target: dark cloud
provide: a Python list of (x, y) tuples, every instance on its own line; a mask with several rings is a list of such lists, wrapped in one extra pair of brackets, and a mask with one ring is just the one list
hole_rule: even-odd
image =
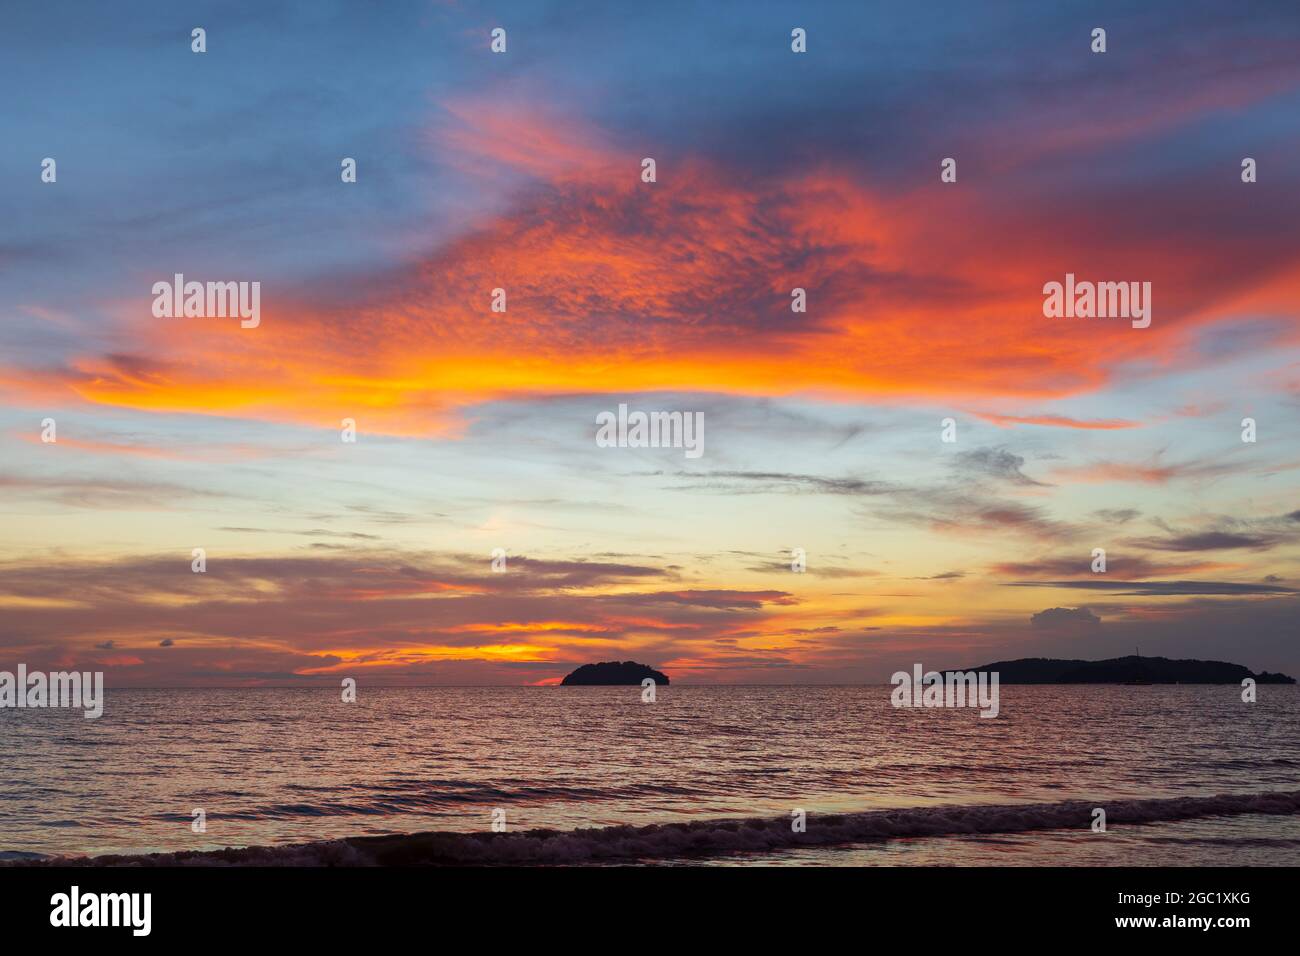
[(292, 535), (310, 537), (323, 537), (356, 540), (382, 540), (381, 536), (353, 531), (334, 531), (326, 529), (310, 529), (304, 530), (222, 526), (217, 529), (224, 532)]
[[(675, 576), (661, 568), (637, 563), (510, 557), (505, 573), (492, 573), (488, 556), (363, 551), (254, 558), (208, 554), (208, 572), (192, 573), (189, 554), (59, 564), (0, 562), (0, 596), (43, 598), (8, 610), (0, 645), (34, 662), (60, 660), (66, 655), (113, 671), (114, 686), (250, 680), (272, 680), (264, 675), (318, 675), (343, 663), (334, 649), (348, 648), (348, 662), (358, 667), (378, 666), (381, 683), (389, 674), (400, 683), (428, 673), (427, 648), (448, 653), (436, 665), (438, 681), (501, 682), (501, 661), (476, 649), (530, 644), (559, 649), (572, 646), (585, 653), (602, 646), (617, 654), (619, 644), (634, 635), (645, 653), (662, 646), (658, 659), (670, 659), (681, 641), (739, 638), (773, 608), (795, 605), (797, 599), (785, 591), (671, 588), (622, 591), (608, 586), (639, 582), (663, 585)], [(130, 635), (129, 657), (110, 660), (86, 655), (123, 648), (119, 635)], [(538, 678), (552, 676), (556, 665), (540, 660)], [(95, 638), (93, 650), (79, 642)]]
[(888, 483), (849, 477), (830, 477), (784, 472), (740, 471), (713, 471), (700, 473), (680, 473), (678, 477), (686, 479), (686, 483), (677, 487), (681, 490), (697, 490), (731, 494), (794, 493), (864, 496), (888, 494), (892, 489)]
[(1094, 516), (1110, 524), (1123, 524), (1135, 519), (1141, 515), (1141, 512), (1135, 509), (1128, 508), (1124, 509), (1100, 509), (1093, 512)]
[(690, 590), (674, 592), (658, 592), (638, 594), (621, 594), (608, 600), (620, 603), (628, 603), (650, 606), (665, 603), (731, 610), (757, 610), (768, 604), (794, 604), (794, 598), (788, 593), (781, 591)]
[[(785, 493), (847, 496), (882, 502), (868, 507), (870, 516), (882, 520), (956, 533), (1009, 531), (1046, 539), (1068, 539), (1078, 532), (1072, 525), (1052, 518), (1043, 507), (946, 484), (928, 486), (900, 484), (862, 478), (821, 476), (786, 472), (742, 471), (716, 471), (700, 473), (679, 473), (675, 476), (685, 481), (676, 489), (725, 494)], [(1010, 462), (995, 454), (985, 455), (974, 453), (978, 473), (1024, 484), (1014, 478), (1024, 460), (1013, 455)]]
[(1020, 502), (969, 494), (938, 492), (908, 494), (909, 501), (905, 504), (875, 508), (871, 513), (879, 518), (922, 527), (940, 533), (947, 532), (959, 534), (1013, 532), (1045, 540), (1059, 540), (1073, 538), (1077, 533), (1077, 529), (1050, 516), (1045, 508)]
[(1122, 594), (1144, 596), (1205, 595), (1277, 594), (1297, 593), (1292, 589), (1273, 585), (1230, 582), (1185, 581), (1145, 582), (1102, 580), (1088, 580), (1058, 581), (1027, 581), (1011, 582), (1003, 586), (1062, 588), (1103, 591), (1111, 591)]
[(1168, 538), (1151, 538), (1137, 539), (1130, 542), (1133, 546), (1156, 550), (1188, 552), (1243, 549), (1261, 551), (1273, 548), (1287, 539), (1281, 535), (1265, 533), (1239, 533), (1212, 531), (1181, 535)]
[(1035, 480), (1024, 474), (1022, 470), (1025, 463), (1025, 459), (1008, 451), (1004, 448), (983, 448), (975, 450), (959, 452), (953, 458), (952, 464), (957, 471), (968, 477), (984, 477), (1006, 482), (1014, 485), (1046, 487), (1044, 483)]
[(1089, 608), (1073, 608), (1055, 607), (1034, 614), (1031, 618), (1031, 624), (1037, 628), (1052, 628), (1073, 627), (1094, 628), (1101, 625), (1101, 621)]
[(274, 584), (278, 597), (406, 597), (444, 593), (540, 593), (557, 589), (580, 589), (629, 580), (672, 577), (666, 570), (653, 566), (599, 561), (539, 559), (507, 555), (506, 572), (493, 573), (489, 556), (446, 553), (401, 553), (357, 549), (336, 555), (256, 557), (226, 556), (208, 550), (206, 573), (191, 573), (191, 553), (142, 556), (116, 562), (76, 561), (53, 568), (21, 562), (0, 563), (0, 589), (17, 596), (100, 602), (106, 606), (155, 594), (160, 590), (190, 599), (256, 593), (259, 584)]
[[(1028, 561), (1002, 562), (990, 566), (988, 571), (1002, 576), (1013, 577), (1037, 577), (1060, 578), (1075, 576), (1086, 579), (1093, 579), (1096, 575), (1092, 570), (1092, 557), (1090, 552), (1070, 555), (1054, 555)], [(1128, 580), (1170, 576), (1195, 572), (1205, 566), (1200, 563), (1171, 563), (1155, 561), (1143, 555), (1107, 554), (1107, 573)]]
[[(813, 577), (839, 579), (879, 576), (882, 572), (869, 568), (848, 568), (840, 566), (824, 565), (814, 561), (809, 563), (803, 573)], [(792, 574), (791, 560), (777, 559), (749, 566), (747, 570), (756, 573)]]
[(224, 493), (167, 482), (109, 478), (105, 477), (49, 476), (32, 476), (0, 473), (0, 488), (26, 493), (36, 500), (43, 500), (60, 507), (106, 510), (160, 509), (172, 504), (200, 499), (227, 497)]

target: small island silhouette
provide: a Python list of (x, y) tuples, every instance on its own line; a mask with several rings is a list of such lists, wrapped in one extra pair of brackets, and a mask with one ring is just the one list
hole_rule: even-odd
[(1125, 657), (1094, 661), (1039, 658), (1030, 658), (996, 662), (966, 670), (998, 672), (1001, 684), (1238, 684), (1247, 677), (1259, 684), (1294, 684), (1297, 680), (1284, 674), (1264, 672), (1256, 674), (1244, 666), (1227, 662), (1129, 655)]
[(561, 685), (568, 686), (628, 685), (640, 685), (644, 679), (649, 678), (659, 685), (669, 685), (669, 678), (661, 672), (642, 664), (631, 661), (623, 662), (606, 662), (582, 665), (563, 678)]

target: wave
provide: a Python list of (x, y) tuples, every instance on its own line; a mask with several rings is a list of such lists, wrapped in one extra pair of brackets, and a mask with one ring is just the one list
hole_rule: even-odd
[(42, 861), (52, 859), (46, 854), (24, 851), (0, 851), (0, 863), (13, 862), (23, 862)]
[(1095, 806), (1105, 809), (1107, 825), (1152, 823), (1220, 815), (1300, 813), (1300, 790), (1267, 793), (1109, 801), (1075, 801), (1041, 804), (949, 806), (884, 810), (844, 814), (808, 814), (806, 832), (793, 833), (790, 817), (726, 819), (640, 826), (616, 826), (568, 831), (544, 830), (498, 833), (429, 832), (406, 835), (362, 837), (274, 847), (231, 848), (220, 850), (14, 862), (8, 865), (179, 866), (400, 866), (423, 865), (564, 865), (637, 862), (860, 843), (903, 838), (1008, 833), (1053, 829), (1089, 829)]
[[(208, 820), (252, 821), (359, 815), (384, 816), (412, 812), (433, 812), (453, 809), (462, 804), (497, 806), (515, 806), (554, 801), (591, 802), (635, 799), (645, 797), (686, 797), (709, 792), (699, 788), (665, 784), (635, 784), (608, 787), (532, 786), (495, 787), (458, 781), (422, 780), (406, 783), (391, 783), (355, 788), (369, 795), (363, 799), (334, 798), (292, 803), (283, 802), (210, 814)], [(315, 794), (339, 792), (337, 787), (289, 784), (286, 789)], [(190, 822), (190, 815), (168, 812), (156, 814), (155, 819), (171, 822)]]

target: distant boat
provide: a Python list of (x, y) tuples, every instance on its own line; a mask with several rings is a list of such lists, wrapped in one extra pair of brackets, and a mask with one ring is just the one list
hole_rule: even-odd
[(1125, 685), (1134, 686), (1150, 686), (1151, 682), (1142, 678), (1145, 676), (1141, 661), (1140, 652), (1140, 648), (1135, 647), (1136, 667), (1135, 675), (1134, 679), (1124, 682)]

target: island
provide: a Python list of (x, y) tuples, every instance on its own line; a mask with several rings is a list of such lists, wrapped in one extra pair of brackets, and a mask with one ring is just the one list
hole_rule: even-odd
[(1124, 657), (1094, 661), (1040, 658), (1029, 658), (990, 663), (970, 670), (998, 673), (1001, 684), (1239, 684), (1249, 677), (1259, 684), (1295, 684), (1295, 678), (1279, 673), (1262, 672), (1257, 674), (1242, 665), (1224, 662), (1189, 659), (1184, 660), (1132, 655)]
[(631, 661), (623, 662), (606, 662), (582, 665), (562, 679), (561, 685), (566, 686), (638, 685), (648, 678), (653, 680), (657, 685), (669, 685), (669, 678), (661, 672), (642, 664)]

